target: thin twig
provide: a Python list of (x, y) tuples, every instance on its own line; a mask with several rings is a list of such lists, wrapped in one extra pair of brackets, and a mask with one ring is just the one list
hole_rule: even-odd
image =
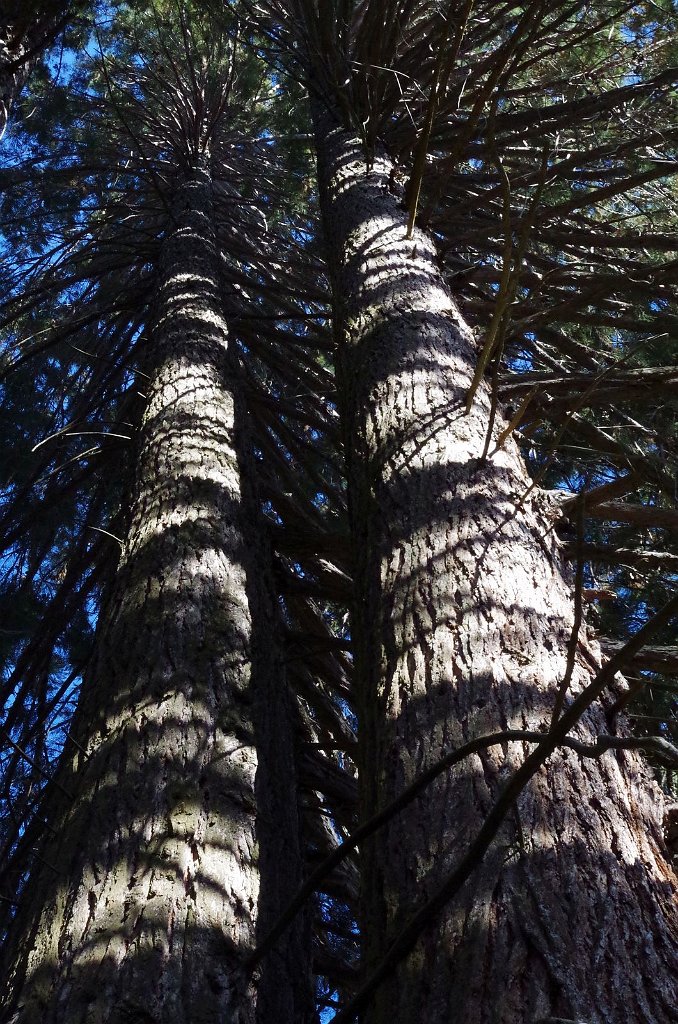
[(583, 617), (583, 575), (584, 559), (582, 553), (584, 534), (585, 490), (581, 490), (577, 498), (576, 515), (577, 541), (574, 604), (574, 619), (568, 645), (566, 668), (564, 676), (557, 693), (551, 720), (550, 729), (555, 727), (563, 707), (566, 695), (570, 685), (576, 661), (576, 655), (578, 648), (580, 631)]
[(408, 218), (406, 238), (411, 240), (416, 218), (418, 205), (425, 168), (427, 151), (436, 111), (444, 68), (446, 77), (448, 77), (457, 59), (469, 17), (475, 0), (468, 0), (457, 29), (451, 50), (451, 54), (447, 54), (447, 43), (452, 12), (454, 4), (449, 5), (446, 21), (447, 26), (440, 44), (438, 56), (435, 66), (423, 129), (416, 145), (412, 173), (406, 191), (408, 210)]
[(29, 765), (35, 771), (44, 776), (48, 781), (52, 783), (64, 793), (71, 801), (74, 799), (71, 793), (55, 778), (49, 775), (47, 771), (36, 763), (33, 758), (16, 743), (6, 729), (0, 727), (0, 731), (4, 736), (6, 740), (12, 747)]

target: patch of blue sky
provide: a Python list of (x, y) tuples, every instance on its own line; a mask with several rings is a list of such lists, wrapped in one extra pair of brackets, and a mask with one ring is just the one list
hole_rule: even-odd
[[(283, 519), (276, 511), (271, 501), (269, 500), (262, 503), (262, 510), (264, 514), (278, 525), (283, 525)], [(263, 454), (259, 450), (258, 455), (263, 458)], [(255, 455), (257, 454), (257, 450), (255, 450)]]
[(66, 47), (62, 45), (55, 49), (48, 57), (46, 62), (53, 84), (57, 85), (67, 86), (71, 83), (76, 71), (79, 55), (78, 51)]
[[(339, 709), (343, 717), (353, 730), (357, 732), (358, 724), (358, 719), (348, 703), (342, 697), (336, 697), (334, 702)], [(344, 639), (351, 640), (350, 633), (347, 632), (344, 636)]]
[[(508, 363), (509, 368), (517, 373), (525, 373), (534, 370), (534, 361), (532, 355), (526, 350), (522, 350), (509, 358)], [(524, 334), (525, 339), (529, 342), (537, 341), (534, 333), (529, 331)]]

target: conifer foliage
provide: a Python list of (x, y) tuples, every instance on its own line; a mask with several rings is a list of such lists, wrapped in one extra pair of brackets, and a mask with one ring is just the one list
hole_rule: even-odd
[(240, 0), (178, 4), (117, 2), (9, 12), (0, 53), (6, 127), (0, 168), (1, 498), (0, 928), (2, 1021), (297, 1021), (437, 1022), (671, 1021), (678, 952), (670, 842), (675, 843), (678, 512), (676, 265), (678, 13), (672, 0), (532, 0), (520, 4), (470, 0)]

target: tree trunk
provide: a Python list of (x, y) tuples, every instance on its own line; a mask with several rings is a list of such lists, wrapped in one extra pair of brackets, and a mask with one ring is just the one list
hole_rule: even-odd
[[(551, 530), (553, 503), (537, 488), (525, 497), (530, 480), (513, 441), (485, 461), (481, 459), (489, 416), (489, 391), (483, 385), (468, 415), (464, 403), (480, 351), (439, 274), (433, 241), (418, 229), (406, 240), (406, 216), (391, 189), (393, 167), (381, 151), (368, 171), (359, 141), (321, 118), (316, 118), (320, 190), (338, 322), (339, 372), (357, 572), (353, 631), (360, 705), (362, 818), (371, 816), (450, 749), (472, 738), (506, 728), (547, 729), (558, 687), (565, 674), (568, 642), (573, 624), (572, 582)], [(598, 763), (569, 752), (554, 755), (535, 777), (485, 857), (460, 893), (422, 935), (415, 949), (382, 984), (363, 1018), (369, 1024), (519, 1024), (553, 1016), (598, 1024), (675, 1021), (677, 961), (670, 872), (663, 855), (660, 794), (636, 753), (607, 753)], [(474, 838), (501, 786), (530, 748), (514, 742), (473, 757), (443, 777), (362, 848), (364, 970), (369, 975), (403, 924), (438, 888)], [(601, 657), (582, 630), (567, 704), (594, 675)], [(580, 738), (610, 732), (600, 705), (579, 725)]]
[(9, 1007), (21, 1024), (119, 1024), (145, 1021), (160, 1024), (251, 1024), (256, 1020), (300, 1021), (307, 1011), (299, 934), (252, 979), (243, 974), (241, 962), (297, 887), (300, 861), (288, 709), (271, 638), (271, 608), (259, 587), (257, 539), (244, 525), (256, 513), (243, 505), (235, 438), (238, 410), (228, 373), (227, 336), (218, 294), (209, 173), (199, 166), (177, 193), (174, 225), (164, 243), (151, 348), (146, 410), (142, 422), (129, 529), (117, 577), (101, 614), (96, 655), (86, 679), (74, 729), (75, 742), (59, 779), (72, 796), (51, 816), (55, 837), (41, 849), (41, 862), (22, 897), (9, 972)]

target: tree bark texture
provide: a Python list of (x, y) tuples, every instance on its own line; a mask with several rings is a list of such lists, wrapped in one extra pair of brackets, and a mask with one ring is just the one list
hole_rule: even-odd
[(238, 411), (219, 301), (209, 173), (201, 165), (178, 190), (172, 227), (164, 243), (147, 380), (140, 376), (147, 400), (136, 459), (136, 477), (128, 533), (115, 583), (101, 616), (95, 658), (84, 684), (69, 758), (59, 778), (73, 799), (57, 794), (61, 806), (52, 817), (53, 837), (44, 845), (36, 874), (22, 898), (8, 976), (9, 1009), (22, 1024), (141, 1024), (253, 1024), (258, 1020), (300, 1021), (307, 1010), (299, 932), (250, 979), (240, 965), (297, 887), (300, 859), (287, 699), (272, 644), (272, 610), (256, 576), (260, 551), (250, 523), (256, 516), (250, 499), (243, 500), (236, 448)]
[[(572, 579), (552, 530), (554, 503), (531, 484), (517, 447), (511, 440), (484, 462), (481, 457), (489, 419), (489, 390), (483, 384), (468, 415), (463, 410), (480, 348), (461, 317), (437, 266), (434, 241), (419, 229), (406, 239), (406, 215), (391, 188), (393, 166), (380, 151), (369, 169), (354, 135), (316, 118), (320, 190), (338, 326), (339, 372), (356, 564), (354, 641), (360, 708), (362, 817), (369, 818), (451, 748), (496, 729), (547, 729), (565, 666), (574, 617)], [(611, 752), (595, 763), (566, 751), (551, 758), (533, 780), (486, 856), (440, 919), (432, 920), (412, 953), (381, 986), (364, 1018), (367, 1024), (518, 1024), (551, 1016), (597, 1024), (666, 1024), (675, 1018), (678, 963), (671, 874), (663, 855), (661, 796), (637, 753)], [(436, 891), (467, 849), (504, 782), (531, 748), (514, 742), (473, 757), (448, 774), (362, 848), (364, 970), (368, 977), (404, 923)], [(596, 672), (601, 656), (582, 626), (567, 705)], [(580, 739), (610, 731), (600, 705), (579, 726)]]

